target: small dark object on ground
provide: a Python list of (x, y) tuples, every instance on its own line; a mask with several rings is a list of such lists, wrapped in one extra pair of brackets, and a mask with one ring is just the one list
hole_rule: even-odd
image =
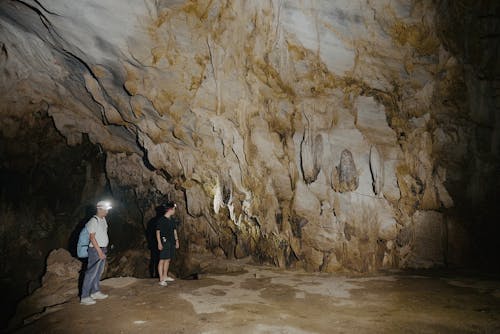
[(198, 273), (195, 273), (182, 277), (183, 280), (198, 280), (199, 278)]

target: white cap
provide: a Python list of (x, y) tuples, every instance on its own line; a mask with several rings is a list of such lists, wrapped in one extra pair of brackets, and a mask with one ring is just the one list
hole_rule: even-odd
[(99, 201), (96, 206), (99, 209), (108, 210), (112, 208), (111, 204), (109, 202), (105, 201)]

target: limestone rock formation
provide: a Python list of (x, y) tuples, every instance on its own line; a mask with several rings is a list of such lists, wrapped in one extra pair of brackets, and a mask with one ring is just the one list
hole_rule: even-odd
[(36, 290), (27, 298), (22, 301), (18, 306), (15, 318), (11, 322), (11, 326), (15, 327), (21, 324), (25, 324), (37, 319), (45, 313), (49, 312), (78, 295), (78, 283), (79, 273), (82, 267), (82, 263), (78, 260), (72, 257), (70, 253), (63, 249), (52, 250), (47, 259), (46, 271), (42, 279), (42, 286)]
[(302, 172), (304, 176), (304, 180), (308, 185), (316, 180), (318, 175), (320, 171), (322, 162), (321, 161), (323, 154), (323, 139), (319, 134), (313, 139), (309, 129), (306, 128), (303, 140), (301, 144), (301, 162)]
[(339, 192), (353, 191), (357, 189), (359, 185), (359, 180), (358, 173), (352, 154), (349, 150), (346, 149), (341, 152), (340, 164), (336, 168), (334, 176), (334, 189)]
[[(467, 243), (459, 227), (446, 234), (448, 226), (466, 226), (459, 216), (443, 219), (442, 211), (456, 207), (456, 198), (477, 208), (474, 198), (487, 198), (480, 192), (483, 178), (493, 179), (498, 154), (499, 122), (483, 104), (473, 105), (475, 95), (484, 95), (492, 80), (469, 91), (456, 39), (440, 27), (457, 18), (442, 16), (448, 2), (346, 0), (334, 1), (189, 1), (167, 0), (160, 1), (88, 0), (71, 3), (26, 0), (0, 2), (1, 137), (14, 140), (23, 129), (32, 129), (38, 111), (45, 111), (70, 148), (89, 140), (105, 158), (103, 183), (117, 203), (114, 217), (116, 252), (139, 249), (128, 254), (139, 257), (144, 246), (142, 226), (165, 197), (179, 202), (181, 253), (187, 260), (191, 255), (236, 258), (250, 257), (279, 266), (329, 271), (340, 270), (370, 271), (385, 267), (430, 266), (462, 258), (444, 254)], [(477, 121), (494, 121), (490, 128), (469, 128)], [(470, 182), (463, 196), (459, 183)], [(473, 160), (466, 171), (456, 167)], [(481, 80), (471, 68), (472, 80)], [(477, 149), (468, 144), (474, 137)], [(137, 263), (127, 255), (128, 263)]]
[(382, 190), (384, 182), (384, 165), (376, 146), (370, 146), (370, 168), (372, 179), (373, 190), (376, 195), (380, 194)]

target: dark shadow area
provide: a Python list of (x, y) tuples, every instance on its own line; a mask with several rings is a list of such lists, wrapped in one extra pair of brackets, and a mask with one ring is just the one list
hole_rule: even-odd
[(0, 317), (0, 330), (6, 327), (9, 319), (14, 315), (18, 302), (41, 286), (41, 279), (46, 269), (46, 258), (53, 249), (68, 248), (72, 252), (77, 251), (67, 244), (75, 223), (81, 218), (82, 204), (94, 202), (93, 195), (101, 193), (103, 186), (101, 182), (105, 164), (105, 158), (87, 136), (82, 136), (82, 143), (69, 147), (66, 140), (55, 128), (53, 120), (44, 109), (44, 105), (34, 111), (27, 114), (21, 119), (12, 118), (12, 122), (23, 124), (18, 129), (15, 137), (5, 137), (0, 133), (0, 196), (0, 213), (2, 227), (0, 249), (0, 307), (3, 311)]
[[(453, 199), (454, 207), (446, 211), (453, 225), (449, 229), (449, 237), (457, 239), (453, 249), (449, 254), (451, 263), (488, 273), (500, 273), (500, 244), (497, 239), (500, 232), (500, 207), (498, 203), (498, 191), (500, 187), (500, 138), (498, 131), (500, 112), (500, 63), (497, 58), (500, 47), (500, 35), (497, 30), (500, 23), (500, 2), (490, 0), (465, 3), (447, 0), (440, 0), (436, 2), (438, 13), (436, 17), (437, 33), (446, 51), (454, 55), (460, 65), (462, 73), (454, 80), (446, 100), (454, 103), (448, 112), (453, 111), (456, 117), (435, 115), (437, 121), (442, 123), (443, 129), (453, 129), (462, 140), (467, 142), (466, 152), (457, 153), (456, 148), (448, 144), (435, 153), (436, 161), (447, 168), (446, 187)], [(446, 102), (442, 106), (449, 106)]]
[(186, 280), (198, 280), (199, 278), (199, 274), (197, 273), (194, 273), (181, 277), (181, 279)]
[(159, 252), (157, 244), (156, 235), (156, 227), (158, 219), (165, 214), (165, 209), (162, 205), (155, 208), (156, 216), (152, 218), (148, 221), (147, 226), (145, 231), (145, 235), (148, 247), (150, 251), (149, 274), (151, 278), (158, 278), (158, 268), (157, 270), (159, 259)]

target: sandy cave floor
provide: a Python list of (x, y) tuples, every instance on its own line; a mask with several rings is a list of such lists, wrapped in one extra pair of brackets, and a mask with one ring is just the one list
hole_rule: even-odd
[(80, 305), (77, 297), (67, 303), (48, 310), (42, 317), (15, 333), (202, 333), (206, 334), (225, 333), (289, 333), (293, 334), (312, 333), (500, 333), (500, 280), (472, 279), (461, 276), (397, 273), (363, 277), (283, 271), (266, 267), (246, 266), (243, 272), (220, 275), (202, 275), (199, 280), (177, 280), (166, 287), (160, 287), (154, 279), (115, 278), (102, 281), (102, 290), (111, 296), (91, 306)]

